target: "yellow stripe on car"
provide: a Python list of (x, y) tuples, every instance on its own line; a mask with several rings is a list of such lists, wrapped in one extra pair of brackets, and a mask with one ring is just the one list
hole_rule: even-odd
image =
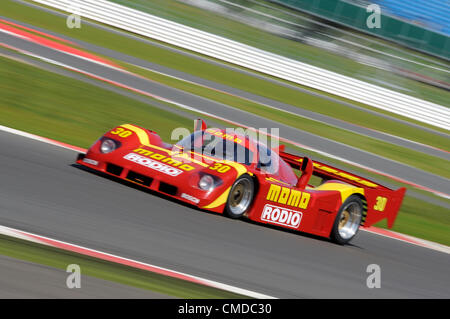
[(220, 206), (226, 202), (228, 198), (229, 193), (231, 189), (231, 185), (229, 188), (218, 197), (211, 203), (207, 205), (202, 207), (202, 208), (207, 209), (212, 209)]
[(274, 182), (286, 185), (291, 186), (291, 184), (278, 180), (272, 177), (266, 177), (266, 180), (272, 182)]
[(125, 124), (120, 126), (126, 128), (135, 132), (138, 137), (141, 144), (145, 146), (149, 147), (165, 152), (170, 155), (176, 154), (179, 152), (174, 152), (170, 150), (151, 144), (148, 137), (148, 133), (145, 130), (130, 124)]
[(123, 127), (136, 133), (141, 144), (147, 146), (151, 146), (149, 140), (148, 135), (146, 131), (140, 128), (133, 125), (127, 124), (121, 125), (121, 127)]
[[(201, 208), (210, 209), (215, 208), (220, 206), (226, 203), (231, 187), (231, 186), (226, 190), (211, 203)], [(219, 162), (226, 164), (234, 168), (237, 172), (237, 174), (236, 179), (237, 179), (242, 175), (246, 173), (247, 173), (252, 176), (254, 175), (252, 173), (247, 171), (247, 169), (244, 165), (234, 162), (226, 160), (220, 160)]]
[(148, 137), (148, 133), (144, 130), (140, 128), (130, 124), (125, 124), (120, 126), (128, 129), (134, 132), (138, 137), (139, 141), (142, 145), (156, 149), (164, 152), (168, 154), (173, 157), (176, 157), (186, 159), (192, 162), (202, 166), (204, 167), (208, 167), (209, 165), (204, 163), (200, 161), (198, 161), (188, 156), (187, 154), (176, 151), (169, 150), (155, 145), (151, 144)]
[(354, 194), (360, 194), (364, 196), (364, 190), (363, 188), (359, 188), (351, 185), (339, 183), (335, 183), (331, 182), (329, 183), (325, 183), (313, 189), (315, 190), (332, 191), (336, 191), (340, 192), (341, 196), (342, 203), (350, 196)]
[[(232, 167), (237, 171), (237, 175), (236, 179), (238, 178), (245, 173), (247, 173), (247, 168), (243, 165), (242, 164), (227, 160), (222, 160), (218, 162), (220, 162), (228, 165)], [(250, 173), (248, 173), (251, 175), (254, 175)]]

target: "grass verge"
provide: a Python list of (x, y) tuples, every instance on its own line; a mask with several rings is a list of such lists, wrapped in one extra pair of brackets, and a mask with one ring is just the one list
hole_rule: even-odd
[(139, 288), (149, 290), (166, 295), (184, 299), (204, 299), (221, 298), (225, 299), (236, 298), (249, 298), (244, 296), (214, 288), (173, 278), (150, 272), (79, 254), (11, 237), (0, 235), (0, 254), (14, 258), (65, 270), (69, 264), (76, 264), (80, 266), (82, 274)]
[(0, 124), (12, 127), (42, 136), (52, 136), (57, 140), (82, 147), (87, 147), (106, 131), (117, 125), (130, 122), (146, 127), (150, 126), (166, 140), (170, 139), (170, 128), (181, 127), (192, 127), (192, 121), (175, 113), (140, 102), (105, 89), (100, 89), (84, 82), (69, 78), (22, 63), (5, 58), (0, 56), (0, 68), (2, 75), (0, 79)]

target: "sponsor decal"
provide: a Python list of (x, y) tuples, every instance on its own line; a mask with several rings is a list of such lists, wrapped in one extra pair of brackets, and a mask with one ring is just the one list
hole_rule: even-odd
[(210, 166), (209, 169), (214, 170), (217, 172), (221, 173), (225, 173), (229, 171), (232, 168), (229, 166), (225, 165), (221, 163), (216, 162), (215, 164), (214, 162), (214, 166)]
[(110, 133), (118, 136), (124, 138), (126, 138), (132, 135), (133, 133), (132, 131), (126, 130), (125, 129), (121, 127), (118, 127), (111, 131), (110, 132)]
[(87, 158), (84, 158), (83, 161), (84, 162), (88, 164), (94, 165), (97, 166), (99, 162), (95, 160)]
[(382, 212), (384, 211), (388, 200), (387, 199), (386, 197), (378, 196), (377, 195), (376, 202), (376, 203), (373, 208), (374, 210)]
[(198, 204), (200, 200), (197, 198), (185, 193), (183, 193), (182, 192), (181, 197), (190, 201), (194, 203)]
[(270, 182), (274, 182), (283, 184), (287, 185), (291, 185), (290, 184), (276, 179), (272, 177), (266, 177), (266, 180)]
[(183, 171), (179, 169), (170, 166), (162, 163), (140, 155), (134, 153), (130, 153), (122, 157), (125, 159), (136, 163), (149, 168), (171, 176), (177, 176), (184, 172)]
[(196, 169), (193, 166), (186, 164), (179, 160), (176, 160), (171, 157), (157, 153), (154, 152), (146, 149), (140, 148), (133, 150), (133, 152), (134, 152), (145, 156), (150, 158), (167, 164), (178, 168), (185, 171), (190, 171)]
[(217, 129), (209, 128), (205, 131), (213, 135), (221, 137), (226, 140), (232, 141), (239, 144), (242, 144), (243, 142), (241, 139), (232, 134), (227, 134)]
[(306, 209), (308, 206), (310, 198), (310, 194), (306, 192), (302, 192), (297, 190), (286, 187), (278, 186), (280, 185), (271, 184), (266, 199), (270, 201), (289, 206), (296, 207), (303, 209)]
[(286, 226), (292, 228), (298, 228), (300, 224), (302, 216), (302, 212), (294, 211), (289, 209), (271, 205), (267, 203), (264, 207), (261, 217), (261, 220), (274, 224)]

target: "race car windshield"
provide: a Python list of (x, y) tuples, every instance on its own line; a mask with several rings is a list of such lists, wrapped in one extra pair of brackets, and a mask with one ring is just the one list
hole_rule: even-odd
[(297, 181), (297, 177), (288, 164), (282, 159), (279, 156), (276, 152), (272, 150), (262, 143), (257, 143), (258, 155), (258, 163), (257, 167), (261, 169), (264, 173), (274, 175), (279, 179), (290, 184), (295, 185)]
[(199, 153), (216, 158), (228, 160), (248, 165), (252, 164), (253, 156), (253, 152), (246, 147), (237, 143), (233, 140), (229, 140), (221, 136), (217, 136), (204, 131), (197, 131), (192, 134), (184, 138), (177, 143), (176, 146)]

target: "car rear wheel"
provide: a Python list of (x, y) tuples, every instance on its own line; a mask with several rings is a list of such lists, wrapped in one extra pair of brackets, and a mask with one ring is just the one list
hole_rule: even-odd
[(331, 234), (331, 239), (335, 242), (339, 244), (345, 244), (349, 242), (357, 233), (359, 229), (361, 222), (363, 214), (363, 204), (361, 199), (356, 195), (352, 195), (342, 204), (340, 209), (336, 217)]
[(254, 192), (255, 188), (253, 179), (248, 175), (243, 175), (237, 179), (232, 186), (229, 193), (225, 209), (225, 213), (232, 218), (240, 218), (246, 213), (250, 206), (253, 200), (254, 196)]

